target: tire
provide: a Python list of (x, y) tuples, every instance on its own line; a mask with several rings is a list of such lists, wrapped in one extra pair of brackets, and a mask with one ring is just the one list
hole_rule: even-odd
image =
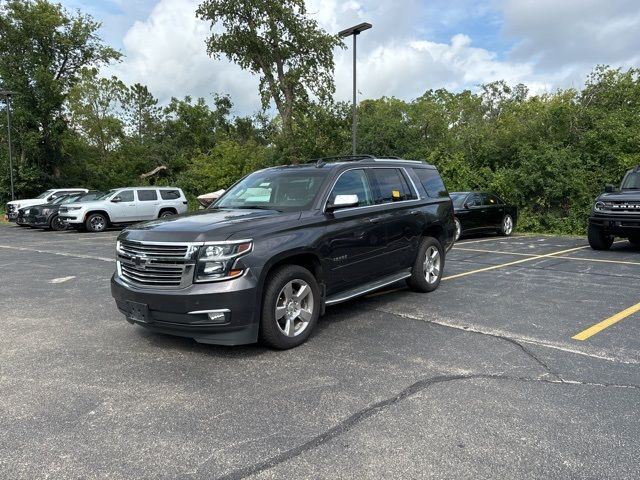
[(86, 219), (85, 223), (85, 227), (87, 231), (95, 233), (105, 231), (108, 225), (108, 221), (105, 215), (100, 213), (94, 213), (89, 215)]
[(287, 265), (279, 268), (269, 275), (264, 292), (262, 312), (259, 333), (259, 339), (261, 343), (269, 347), (282, 350), (296, 347), (306, 341), (317, 323), (321, 307), (321, 298), (320, 291), (316, 278), (306, 269), (297, 265)]
[(49, 228), (54, 231), (59, 231), (66, 230), (67, 228), (66, 224), (62, 221), (61, 220), (58, 214), (55, 214), (51, 219), (49, 222)]
[(176, 212), (173, 210), (168, 209), (170, 210), (164, 210), (160, 212), (158, 218), (167, 218), (176, 215)]
[(462, 234), (462, 229), (461, 224), (458, 218), (454, 217), (455, 228), (454, 241), (455, 242), (457, 242), (460, 238)]
[(597, 250), (609, 250), (613, 243), (614, 238), (605, 234), (602, 228), (597, 227), (590, 224), (588, 228), (588, 242), (592, 249)]
[(629, 237), (628, 240), (631, 245), (632, 246), (636, 248), (640, 248), (640, 237)]
[(500, 235), (505, 236), (509, 236), (513, 233), (514, 225), (513, 219), (511, 215), (507, 214), (503, 217), (500, 228), (498, 231)]
[(431, 292), (437, 289), (441, 281), (444, 269), (445, 259), (444, 251), (441, 244), (436, 238), (430, 237), (424, 237), (420, 243), (417, 256), (412, 271), (411, 277), (407, 279), (408, 286), (413, 290), (419, 292)]

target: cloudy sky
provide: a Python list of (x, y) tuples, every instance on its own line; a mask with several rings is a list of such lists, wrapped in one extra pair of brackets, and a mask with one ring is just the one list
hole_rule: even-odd
[[(358, 40), (359, 98), (377, 98), (384, 95), (411, 100), (430, 88), (460, 90), (498, 79), (527, 84), (533, 92), (551, 91), (558, 87), (581, 86), (594, 65), (605, 64), (623, 67), (640, 66), (640, 4), (637, 0), (306, 0), (309, 13), (330, 33), (364, 21), (372, 23), (374, 28), (362, 34)], [(214, 61), (206, 55), (204, 43), (210, 26), (194, 17), (199, 0), (61, 0), (68, 9), (81, 9), (102, 22), (101, 33), (105, 40), (125, 54), (124, 60), (103, 73), (115, 74), (127, 83), (144, 83), (163, 103), (173, 96), (201, 96), (210, 99), (212, 92), (231, 94), (237, 115), (251, 114), (259, 108), (256, 78), (225, 61)], [(336, 99), (349, 101), (351, 94), (351, 52), (337, 50), (336, 55)]]

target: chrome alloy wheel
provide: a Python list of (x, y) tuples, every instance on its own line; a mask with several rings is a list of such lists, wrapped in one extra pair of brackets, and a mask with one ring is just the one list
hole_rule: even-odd
[(503, 223), (502, 230), (505, 235), (509, 235), (512, 233), (513, 229), (513, 220), (511, 216), (510, 215), (506, 215), (503, 220)]
[(91, 226), (94, 231), (101, 231), (105, 229), (106, 228), (106, 224), (104, 220), (105, 219), (100, 216), (95, 216), (91, 218), (90, 223)]
[(312, 290), (308, 283), (300, 279), (295, 279), (288, 282), (281, 290), (277, 298), (275, 312), (276, 323), (281, 332), (288, 337), (296, 337), (306, 330), (312, 318), (314, 309), (314, 299)]
[(456, 242), (460, 239), (461, 235), (461, 225), (460, 221), (456, 218), (454, 219), (455, 225), (455, 236), (454, 241), (456, 241)]
[(425, 259), (423, 269), (425, 277), (427, 283), (432, 284), (436, 283), (440, 275), (441, 264), (441, 260), (440, 251), (434, 246), (430, 246), (425, 253)]

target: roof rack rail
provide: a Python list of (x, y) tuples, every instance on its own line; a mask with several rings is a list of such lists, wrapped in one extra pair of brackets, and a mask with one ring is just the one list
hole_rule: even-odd
[(355, 155), (342, 155), (323, 157), (309, 160), (304, 163), (315, 163), (319, 168), (330, 161), (359, 161), (371, 159), (376, 159), (377, 157), (373, 155), (365, 154), (357, 154)]

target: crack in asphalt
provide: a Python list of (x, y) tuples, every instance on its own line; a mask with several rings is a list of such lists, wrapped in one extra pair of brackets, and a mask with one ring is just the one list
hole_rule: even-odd
[[(455, 381), (479, 379), (517, 381), (522, 382), (551, 384), (568, 386), (573, 385), (589, 386), (604, 388), (628, 388), (640, 391), (640, 385), (626, 384), (611, 384), (559, 379), (554, 380), (548, 379), (511, 376), (500, 374), (467, 374), (465, 375), (442, 375), (420, 380), (410, 385), (394, 396), (368, 406), (358, 411), (336, 425), (306, 442), (272, 457), (262, 462), (240, 469), (219, 477), (218, 480), (241, 480), (268, 470), (316, 448), (346, 433), (367, 419), (406, 399), (411, 397), (436, 384), (442, 384)], [(523, 349), (531, 357), (533, 355)]]

